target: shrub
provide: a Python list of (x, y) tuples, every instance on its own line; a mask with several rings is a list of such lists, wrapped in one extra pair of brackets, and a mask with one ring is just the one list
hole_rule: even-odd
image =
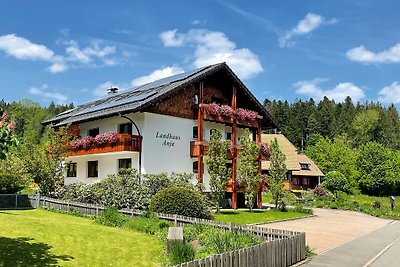
[(350, 181), (341, 173), (336, 171), (332, 171), (327, 173), (322, 184), (323, 187), (329, 190), (335, 194), (337, 196), (338, 192), (341, 191), (339, 192), (351, 193), (351, 186)]
[(129, 219), (125, 216), (123, 214), (119, 213), (117, 209), (113, 208), (107, 208), (103, 213), (96, 218), (96, 222), (103, 225), (107, 226), (118, 227), (122, 227)]
[(304, 208), (301, 204), (296, 204), (294, 208), (289, 208), (289, 211), (303, 213), (309, 214), (313, 214), (313, 210), (312, 209), (308, 209)]
[(179, 187), (171, 187), (162, 190), (152, 197), (150, 204), (150, 209), (155, 212), (170, 214), (175, 214), (206, 219), (210, 218), (210, 212), (206, 205), (203, 197), (199, 193), (187, 188)]
[(168, 228), (173, 226), (173, 224), (167, 221), (159, 219), (154, 213), (148, 212), (144, 212), (140, 217), (136, 218), (130, 219), (126, 222), (124, 226), (127, 228), (151, 234), (159, 234), (164, 231), (162, 230), (168, 229)]
[(176, 241), (178, 242), (172, 242), (170, 246), (170, 248), (169, 257), (172, 264), (173, 265), (177, 265), (186, 262), (191, 261), (195, 259), (195, 253), (196, 255), (194, 248), (189, 244), (182, 242)]
[(11, 174), (6, 174), (2, 173), (4, 174), (0, 174), (0, 193), (5, 194), (13, 194), (23, 189), (24, 187), (24, 185), (20, 184), (19, 178), (15, 175)]

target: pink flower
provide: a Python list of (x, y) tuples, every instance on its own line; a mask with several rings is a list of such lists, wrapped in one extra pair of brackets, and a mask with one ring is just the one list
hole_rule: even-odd
[(115, 143), (117, 143), (119, 141), (118, 134), (115, 132), (111, 132), (107, 137), (108, 142), (112, 144)]
[(3, 112), (2, 117), (2, 121), (4, 121), (5, 122), (8, 118), (8, 116), (6, 112)]
[(11, 122), (8, 126), (9, 129), (12, 130), (15, 128), (16, 122), (15, 121), (11, 121)]
[(79, 149), (82, 145), (82, 143), (81, 138), (80, 138), (73, 140), (71, 143), (71, 147), (74, 149)]
[(88, 136), (86, 137), (81, 138), (81, 144), (83, 149), (88, 149), (91, 145), (93, 142), (93, 137)]
[(100, 145), (105, 144), (107, 141), (107, 135), (104, 133), (97, 135), (94, 139), (95, 143), (96, 143)]
[(231, 116), (233, 114), (233, 110), (230, 106), (226, 105), (222, 105), (220, 108), (220, 114), (226, 116)]
[(220, 114), (221, 108), (218, 104), (214, 103), (213, 103), (209, 105), (208, 109), (210, 113), (218, 115), (216, 114)]

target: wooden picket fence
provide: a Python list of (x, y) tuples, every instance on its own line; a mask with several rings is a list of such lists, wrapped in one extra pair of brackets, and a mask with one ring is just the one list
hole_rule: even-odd
[[(273, 267), (284, 267), (292, 265), (305, 259), (306, 242), (305, 233), (285, 230), (279, 230), (255, 226), (240, 225), (232, 223), (227, 223), (176, 215), (157, 213), (158, 218), (173, 222), (177, 226), (183, 226), (193, 224), (207, 224), (226, 231), (238, 230), (250, 233), (259, 237), (266, 241), (258, 245), (221, 254), (213, 255), (206, 258), (185, 263), (175, 266), (178, 267)], [(99, 216), (106, 208), (99, 205), (54, 199), (45, 197), (40, 197), (38, 205), (46, 208), (59, 210), (65, 212), (74, 211), (89, 216)], [(130, 217), (137, 217), (141, 215), (143, 211), (131, 209), (122, 209), (118, 212)]]
[(0, 194), (0, 209), (25, 209), (34, 208), (38, 207), (39, 203), (39, 195), (17, 194)]

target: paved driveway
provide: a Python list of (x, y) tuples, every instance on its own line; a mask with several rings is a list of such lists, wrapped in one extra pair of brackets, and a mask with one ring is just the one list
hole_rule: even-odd
[(306, 239), (307, 245), (313, 249), (315, 253), (319, 254), (333, 248), (376, 230), (388, 224), (391, 220), (382, 219), (361, 213), (349, 211), (326, 209), (314, 209), (314, 217), (289, 221), (265, 224), (260, 226), (269, 228), (290, 230), (297, 231), (306, 232)]

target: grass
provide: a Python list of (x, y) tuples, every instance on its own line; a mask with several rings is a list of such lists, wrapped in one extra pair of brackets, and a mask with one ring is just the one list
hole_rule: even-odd
[(158, 237), (139, 232), (121, 228), (108, 227), (97, 224), (91, 219), (52, 212), (41, 209), (33, 210), (15, 210), (0, 211), (0, 266), (159, 266), (163, 259), (163, 245)]
[(262, 196), (262, 203), (272, 203), (273, 201), (272, 196), (271, 194), (263, 193)]
[(249, 224), (254, 223), (269, 222), (283, 220), (288, 219), (299, 218), (310, 215), (305, 213), (293, 212), (284, 212), (273, 210), (254, 210), (251, 212), (247, 210), (228, 210), (226, 211), (220, 211), (220, 213), (214, 215), (214, 219), (218, 221), (225, 222), (231, 222), (239, 224)]

